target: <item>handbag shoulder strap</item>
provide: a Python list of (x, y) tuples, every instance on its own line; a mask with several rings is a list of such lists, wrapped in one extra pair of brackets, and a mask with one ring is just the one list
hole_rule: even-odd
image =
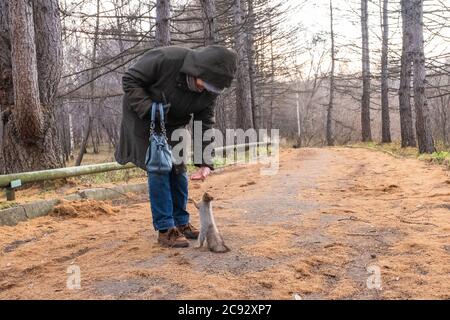
[(151, 122), (153, 123), (155, 122), (156, 114), (157, 104), (156, 102), (152, 102), (151, 111)]
[(165, 122), (164, 116), (164, 112), (163, 103), (159, 103), (158, 105), (158, 109), (159, 113), (160, 121), (162, 124)]
[(166, 135), (166, 133), (165, 124), (163, 103), (158, 103), (154, 102), (152, 103), (151, 112), (151, 113), (150, 134), (153, 134), (156, 126), (156, 111), (158, 108), (159, 119), (160, 123), (160, 127), (163, 134)]
[(159, 103), (158, 106), (159, 111), (160, 125), (161, 130), (164, 135), (166, 135), (165, 121), (164, 116), (164, 112), (163, 103)]
[(150, 128), (150, 134), (151, 136), (154, 132), (155, 128), (155, 121), (156, 115), (157, 103), (155, 102), (153, 102), (151, 107), (151, 111)]

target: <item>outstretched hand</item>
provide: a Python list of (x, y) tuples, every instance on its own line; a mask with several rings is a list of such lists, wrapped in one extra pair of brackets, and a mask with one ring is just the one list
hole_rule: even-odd
[(211, 173), (211, 169), (209, 167), (203, 166), (205, 167), (202, 167), (197, 171), (195, 173), (191, 174), (190, 179), (193, 180), (205, 180), (207, 176)]

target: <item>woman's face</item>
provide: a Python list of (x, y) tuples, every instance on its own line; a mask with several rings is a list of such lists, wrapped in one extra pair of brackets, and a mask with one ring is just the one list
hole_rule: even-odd
[(201, 78), (196, 78), (195, 81), (197, 87), (200, 91), (204, 91), (205, 89), (203, 80), (199, 79)]

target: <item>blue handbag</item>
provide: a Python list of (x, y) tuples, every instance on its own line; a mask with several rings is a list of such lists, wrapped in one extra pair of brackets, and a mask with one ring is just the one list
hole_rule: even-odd
[[(147, 172), (152, 173), (157, 173), (162, 174), (171, 172), (172, 168), (172, 155), (171, 148), (168, 143), (165, 128), (163, 104), (161, 103), (152, 103), (149, 145), (147, 150), (145, 163), (146, 165)], [(155, 130), (156, 118), (156, 112), (157, 108), (159, 112), (159, 117), (161, 133)]]

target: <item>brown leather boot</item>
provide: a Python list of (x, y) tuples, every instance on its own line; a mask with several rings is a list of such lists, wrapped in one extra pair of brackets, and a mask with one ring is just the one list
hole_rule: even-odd
[(188, 239), (198, 239), (199, 233), (199, 232), (192, 224), (188, 223), (188, 224), (180, 226), (177, 227), (180, 232)]
[(189, 243), (185, 237), (176, 227), (169, 229), (167, 232), (163, 233), (159, 232), (158, 235), (158, 242), (161, 246), (168, 247), (178, 248), (187, 247), (189, 246)]

